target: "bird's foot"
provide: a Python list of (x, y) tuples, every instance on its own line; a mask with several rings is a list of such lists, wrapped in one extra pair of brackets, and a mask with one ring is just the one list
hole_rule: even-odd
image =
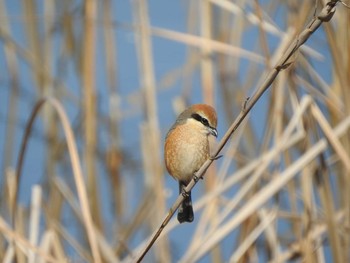
[(190, 196), (189, 192), (186, 191), (185, 188), (183, 188), (181, 193), (184, 198), (188, 198)]
[(203, 179), (203, 177), (201, 177), (197, 176), (197, 172), (195, 172), (193, 176), (194, 181), (197, 183), (199, 180), (199, 179)]

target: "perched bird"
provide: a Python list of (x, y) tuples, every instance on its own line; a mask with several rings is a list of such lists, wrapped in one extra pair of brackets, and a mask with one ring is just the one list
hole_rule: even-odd
[(176, 121), (170, 129), (166, 136), (165, 142), (164, 153), (165, 164), (169, 174), (179, 182), (179, 189), (180, 193), (185, 194), (185, 199), (179, 208), (177, 218), (180, 223), (187, 222), (192, 222), (194, 218), (191, 196), (191, 192), (185, 193), (183, 190), (191, 180), (196, 172), (210, 156), (208, 136), (212, 135), (217, 137), (217, 115), (214, 108), (205, 104), (195, 104), (183, 111), (178, 117)]

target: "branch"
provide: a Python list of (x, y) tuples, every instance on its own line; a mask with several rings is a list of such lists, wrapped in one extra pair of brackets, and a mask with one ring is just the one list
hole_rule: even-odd
[[(296, 52), (320, 26), (324, 22), (328, 22), (334, 16), (336, 3), (340, 0), (330, 0), (321, 11), (318, 16), (314, 16), (308, 25), (290, 45), (271, 71), (267, 76), (265, 80), (251, 98), (248, 98), (245, 102), (240, 113), (221, 140), (218, 147), (213, 156), (213, 157), (207, 160), (198, 171), (194, 177), (184, 190), (187, 192), (191, 191), (196, 184), (199, 178), (203, 178), (204, 174), (214, 160), (218, 158), (219, 154), (232, 135), (238, 128), (253, 107), (263, 94), (270, 86), (281, 71), (287, 68), (291, 64), (290, 59)], [(180, 205), (184, 201), (184, 196), (180, 194), (168, 213), (162, 224), (155, 233), (137, 260), (137, 262), (141, 262), (144, 257), (153, 245)]]

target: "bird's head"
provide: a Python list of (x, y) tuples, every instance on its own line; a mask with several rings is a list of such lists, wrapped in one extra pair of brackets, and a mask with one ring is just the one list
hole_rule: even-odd
[(207, 135), (212, 135), (216, 137), (218, 135), (216, 127), (217, 127), (217, 116), (216, 112), (214, 108), (208, 105), (204, 104), (194, 104), (181, 113), (178, 118), (176, 122), (181, 123), (185, 122), (188, 124), (193, 125), (193, 129), (194, 128)]

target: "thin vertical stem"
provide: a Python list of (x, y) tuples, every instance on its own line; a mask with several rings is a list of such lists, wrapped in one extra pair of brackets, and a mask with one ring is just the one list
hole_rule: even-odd
[(90, 205), (93, 212), (93, 218), (98, 227), (102, 229), (102, 222), (98, 197), (98, 182), (96, 178), (95, 155), (97, 130), (96, 113), (95, 71), (96, 59), (95, 61), (96, 37), (96, 27), (95, 22), (97, 15), (97, 0), (86, 0), (84, 6), (84, 11), (85, 15), (84, 20), (84, 38), (83, 43), (84, 43), (82, 55), (82, 77), (83, 89), (82, 87), (83, 97), (84, 123), (85, 142), (84, 159), (85, 168), (87, 176), (87, 185), (89, 196)]

